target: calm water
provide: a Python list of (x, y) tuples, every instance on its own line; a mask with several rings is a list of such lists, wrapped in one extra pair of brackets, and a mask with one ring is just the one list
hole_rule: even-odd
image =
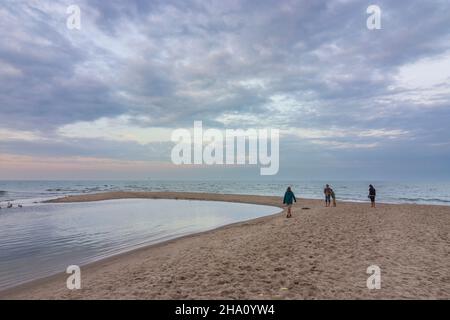
[(0, 214), (0, 290), (9, 287), (38, 278), (65, 271), (70, 264), (81, 265), (146, 245), (163, 241), (184, 235), (207, 230), (231, 223), (250, 219), (279, 212), (280, 208), (268, 206), (207, 201), (138, 199), (126, 199), (84, 203), (31, 205), (20, 208), (4, 209)]
[(378, 201), (388, 203), (408, 203), (429, 204), (450, 205), (450, 183), (444, 182), (434, 182), (430, 183), (420, 182), (396, 182), (368, 181), (364, 182), (344, 181), (294, 181), (280, 182), (243, 182), (221, 181), (195, 181), (191, 182), (185, 181), (0, 181), (0, 206), (4, 208), (8, 199), (15, 203), (30, 204), (36, 201), (72, 194), (82, 194), (111, 191), (177, 191), (248, 194), (282, 196), (287, 185), (292, 185), (297, 196), (305, 198), (322, 199), (322, 191), (325, 183), (330, 183), (336, 193), (338, 200), (357, 201), (367, 201), (368, 186), (371, 182), (377, 190)]

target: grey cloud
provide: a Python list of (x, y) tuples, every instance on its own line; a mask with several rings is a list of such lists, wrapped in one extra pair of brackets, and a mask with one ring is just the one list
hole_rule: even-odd
[[(202, 120), (208, 125), (222, 127), (219, 120), (222, 115), (252, 115), (262, 123), (285, 128), (322, 129), (337, 127), (364, 130), (387, 128), (410, 131), (408, 138), (401, 141), (401, 146), (428, 145), (437, 141), (446, 142), (450, 137), (445, 128), (450, 116), (450, 97), (444, 94), (425, 108), (419, 103), (394, 98), (390, 89), (401, 66), (426, 57), (431, 58), (450, 50), (450, 4), (446, 1), (377, 1), (382, 9), (382, 30), (368, 31), (366, 25), (368, 1), (257, 1), (165, 1), (80, 1), (84, 16), (93, 18), (98, 38), (89, 38), (88, 47), (80, 47), (77, 39), (55, 28), (55, 19), (65, 20), (26, 1), (20, 5), (10, 2), (1, 3), (2, 16), (10, 19), (0, 30), (1, 37), (8, 40), (0, 42), (0, 61), (21, 71), (22, 75), (0, 75), (0, 110), (4, 115), (0, 120), (0, 127), (30, 129), (44, 131), (51, 136), (54, 129), (64, 124), (126, 114), (131, 115), (139, 126), (191, 126), (193, 120)], [(287, 96), (298, 103), (275, 111), (270, 107), (272, 96)], [(373, 153), (388, 155), (392, 141), (383, 141), (384, 146)], [(372, 140), (345, 136), (341, 142), (364, 143)], [(263, 85), (244, 85), (255, 79), (263, 81)], [(237, 120), (232, 126), (245, 127), (249, 123)], [(140, 148), (129, 150), (130, 155), (141, 155)], [(379, 101), (385, 96), (390, 96), (388, 105)], [(316, 145), (310, 150), (319, 157)], [(409, 92), (396, 90), (407, 97)], [(291, 148), (296, 151), (297, 146), (287, 143)], [(105, 44), (102, 36), (111, 41)], [(120, 144), (109, 147), (120, 149)]]

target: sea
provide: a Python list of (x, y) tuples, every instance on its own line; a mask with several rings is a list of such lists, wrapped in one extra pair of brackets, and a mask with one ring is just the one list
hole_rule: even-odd
[(368, 201), (368, 184), (373, 184), (377, 191), (377, 202), (400, 204), (404, 203), (419, 204), (450, 205), (450, 182), (409, 182), (375, 181), (247, 181), (162, 181), (152, 180), (130, 181), (110, 181), (103, 180), (99, 181), (0, 181), (0, 207), (5, 207), (8, 202), (25, 205), (36, 204), (43, 201), (68, 195), (74, 195), (116, 191), (164, 191), (197, 192), (258, 195), (282, 196), (288, 185), (292, 187), (297, 198), (318, 199), (323, 199), (323, 187), (328, 183), (334, 190), (338, 200), (360, 202)]

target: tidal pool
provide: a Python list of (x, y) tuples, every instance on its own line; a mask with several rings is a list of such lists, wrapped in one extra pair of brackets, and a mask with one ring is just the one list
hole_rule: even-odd
[(141, 247), (190, 234), (210, 230), (228, 224), (273, 214), (281, 211), (279, 207), (225, 202), (188, 200), (144, 199), (122, 199), (93, 202), (52, 204), (42, 204), (20, 208), (4, 209), (0, 210), (0, 290), (60, 272), (64, 272), (69, 265), (82, 265)]

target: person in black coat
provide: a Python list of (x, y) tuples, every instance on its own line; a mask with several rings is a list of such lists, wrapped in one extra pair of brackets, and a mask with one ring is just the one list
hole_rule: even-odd
[(369, 193), (368, 197), (371, 201), (371, 207), (375, 208), (375, 204), (376, 190), (373, 186), (373, 185), (370, 184), (369, 187)]

